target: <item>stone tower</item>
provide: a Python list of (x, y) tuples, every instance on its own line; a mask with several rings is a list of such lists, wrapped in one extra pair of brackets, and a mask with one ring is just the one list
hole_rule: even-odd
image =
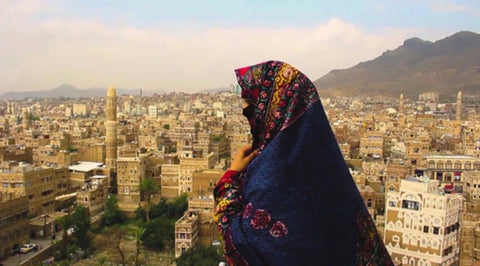
[(15, 103), (13, 102), (9, 102), (7, 108), (7, 114), (11, 115), (15, 115)]
[(107, 168), (116, 173), (117, 148), (117, 126), (116, 109), (117, 105), (116, 92), (115, 88), (111, 87), (107, 89), (106, 106), (106, 141), (105, 139), (106, 147), (106, 160)]
[(29, 122), (29, 115), (28, 110), (25, 106), (23, 109), (22, 107), (22, 118), (23, 130), (28, 130), (29, 128), (30, 123)]
[(397, 111), (402, 112), (404, 111), (404, 95), (402, 94), (400, 94), (399, 105), (399, 110)]
[(460, 90), (457, 95), (456, 108), (456, 120), (461, 120), (462, 110), (462, 93)]

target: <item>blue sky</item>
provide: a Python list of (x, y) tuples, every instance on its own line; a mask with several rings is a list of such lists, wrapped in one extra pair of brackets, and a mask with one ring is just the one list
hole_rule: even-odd
[(232, 69), (271, 59), (287, 61), (301, 70), (314, 80), (324, 75), (333, 69), (348, 68), (360, 62), (373, 59), (386, 50), (398, 48), (406, 38), (417, 37), (425, 40), (436, 41), (462, 30), (468, 30), (480, 33), (480, 1), (421, 0), (385, 1), (363, 0), (312, 1), (304, 0), (229, 1), (225, 0), (197, 1), (178, 0), (174, 1), (78, 0), (0, 0), (0, 93), (9, 91), (51, 89), (65, 82), (79, 88), (115, 86), (125, 88), (142, 88), (146, 90), (171, 90), (194, 91), (211, 88), (223, 87), (235, 82)]

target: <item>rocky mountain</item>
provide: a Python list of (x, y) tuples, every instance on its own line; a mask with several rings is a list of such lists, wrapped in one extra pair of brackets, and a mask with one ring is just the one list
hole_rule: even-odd
[(350, 96), (359, 95), (370, 96), (381, 95), (397, 97), (402, 93), (407, 96), (416, 98), (420, 93), (431, 92), (437, 92), (443, 95), (454, 95), (460, 90), (465, 93), (480, 94), (480, 35), (473, 32), (463, 31), (435, 42), (425, 41), (418, 38), (407, 39), (401, 46), (392, 51), (387, 51), (378, 57), (370, 61), (360, 63), (350, 68), (341, 70), (333, 70), (314, 82), (321, 96)]
[[(106, 94), (107, 88), (101, 88), (79, 89), (71, 85), (67, 84), (63, 84), (51, 90), (36, 91), (14, 92), (8, 92), (0, 96), (1, 99), (12, 100), (19, 100), (27, 98), (57, 98), (61, 97), (68, 98), (95, 97), (104, 97)], [(117, 95), (127, 94), (132, 95), (139, 95), (139, 89), (125, 89), (117, 88)], [(143, 95), (147, 96), (152, 94), (152, 92), (144, 91)], [(155, 92), (158, 93), (164, 93), (162, 92)]]

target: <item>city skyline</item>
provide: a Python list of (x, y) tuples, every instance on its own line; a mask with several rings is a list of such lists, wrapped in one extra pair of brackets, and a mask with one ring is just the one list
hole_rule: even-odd
[(479, 32), (480, 3), (473, 1), (388, 1), (358, 1), (354, 3), (340, 2), (319, 3), (315, 1), (241, 1), (231, 2), (213, 1), (199, 3), (192, 1), (143, 1), (136, 5), (126, 1), (69, 1), (42, 0), (34, 1), (7, 1), (0, 2), (0, 57), (0, 94), (10, 91), (24, 91), (47, 90), (66, 83), (82, 89), (97, 87), (142, 88), (146, 91), (180, 91), (191, 92), (222, 87), (235, 83), (233, 69), (271, 59), (286, 61), (301, 68), (312, 80), (317, 79), (334, 69), (348, 68), (360, 62), (373, 59), (385, 51), (397, 48), (406, 39), (413, 37), (434, 41), (463, 30)]

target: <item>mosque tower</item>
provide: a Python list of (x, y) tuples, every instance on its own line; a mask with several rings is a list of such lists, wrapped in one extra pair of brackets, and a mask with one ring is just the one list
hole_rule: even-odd
[(404, 95), (402, 94), (400, 94), (399, 105), (399, 110), (397, 110), (401, 113), (403, 113), (404, 109)]
[(7, 108), (7, 114), (11, 115), (15, 115), (15, 103), (13, 102), (9, 102)]
[(459, 121), (461, 120), (462, 112), (462, 93), (460, 90), (457, 95), (456, 108), (456, 120)]
[(117, 127), (116, 108), (117, 106), (116, 91), (114, 87), (110, 87), (107, 91), (106, 104), (106, 141), (105, 139), (106, 147), (106, 161), (107, 169), (112, 170), (110, 171), (116, 172), (117, 150)]
[(29, 116), (28, 109), (25, 107), (23, 107), (22, 110), (22, 118), (23, 130), (28, 130), (29, 128), (30, 123), (29, 122)]

